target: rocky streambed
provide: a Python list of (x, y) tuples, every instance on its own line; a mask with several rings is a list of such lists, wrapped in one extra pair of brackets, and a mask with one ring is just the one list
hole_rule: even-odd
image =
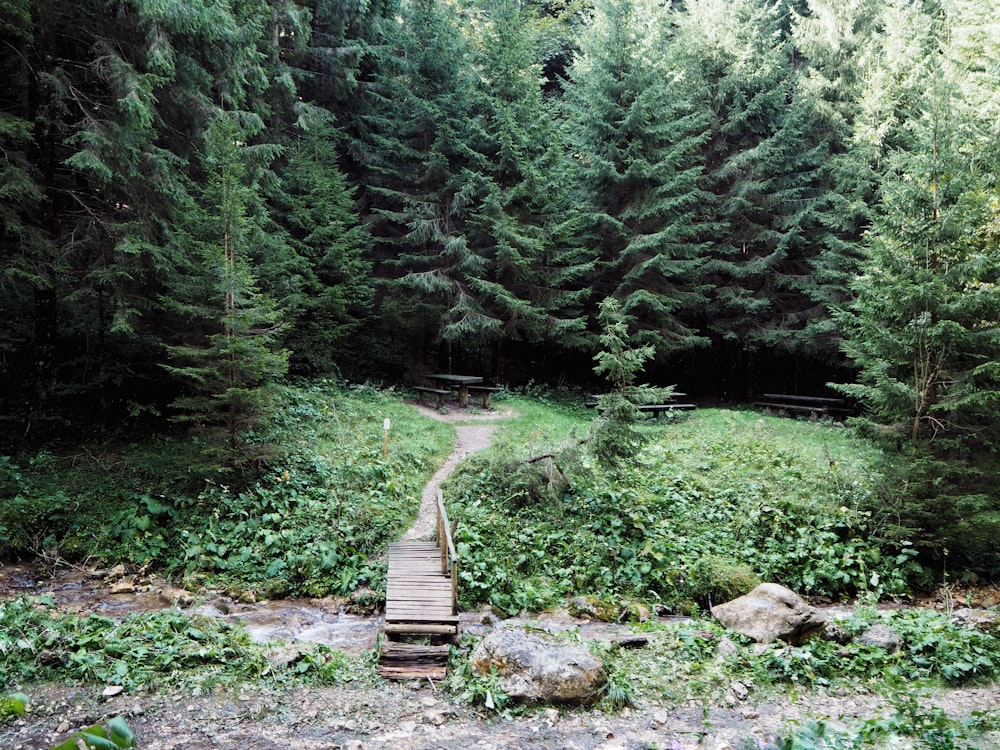
[[(592, 750), (661, 749), (681, 750), (761, 748), (794, 725), (818, 718), (848, 726), (886, 713), (886, 697), (869, 691), (805, 691), (777, 700), (757, 697), (736, 685), (716, 705), (694, 698), (680, 705), (651, 702), (610, 715), (597, 709), (542, 706), (520, 712), (492, 712), (460, 700), (429, 681), (282, 690), (255, 684), (220, 692), (142, 691), (107, 694), (103, 687), (31, 686), (32, 710), (26, 717), (0, 726), (0, 748), (12, 750), (46, 750), (81, 728), (117, 715), (125, 716), (146, 750), (279, 750), (320, 750), (390, 748), (395, 750), (540, 748)], [(241, 602), (214, 591), (195, 596), (154, 575), (59, 565), (0, 565), (0, 599), (26, 594), (50, 596), (60, 609), (82, 614), (93, 613), (117, 619), (136, 612), (174, 608), (242, 622), (256, 641), (263, 643), (319, 643), (356, 655), (375, 648), (381, 623), (379, 615), (353, 612), (337, 598)], [(927, 711), (939, 708), (954, 718), (1000, 708), (1000, 687), (993, 685), (951, 690), (921, 690), (921, 700)], [(554, 630), (576, 628), (582, 638), (609, 639), (621, 634), (625, 626), (571, 617), (563, 611), (530, 618), (538, 627)], [(487, 611), (463, 614), (462, 631), (484, 637), (496, 624)], [(977, 750), (1000, 750), (1000, 734), (994, 732), (976, 737)], [(894, 748), (923, 747), (911, 738), (900, 738)]]

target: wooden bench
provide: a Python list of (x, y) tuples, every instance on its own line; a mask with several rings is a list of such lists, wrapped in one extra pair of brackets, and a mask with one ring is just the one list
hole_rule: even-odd
[[(696, 405), (692, 403), (671, 403), (662, 404), (644, 404), (636, 405), (636, 409), (642, 413), (652, 414), (654, 418), (658, 418), (660, 414), (673, 411), (684, 411), (696, 409)], [(586, 406), (593, 408), (601, 408), (598, 401), (586, 402)]]
[(663, 412), (692, 410), (696, 408), (696, 405), (692, 403), (669, 403), (667, 404), (646, 404), (638, 405), (637, 408), (640, 412), (647, 413), (651, 413), (656, 418)]
[(491, 409), (491, 397), (493, 393), (499, 392), (501, 388), (493, 386), (477, 385), (469, 385), (467, 387), (470, 394), (482, 394), (482, 404), (484, 409)]
[(444, 407), (444, 397), (450, 394), (450, 390), (419, 386), (415, 386), (411, 389), (416, 392), (419, 404), (424, 404), (424, 396), (432, 393), (435, 397), (436, 405), (439, 409)]
[(848, 415), (853, 411), (845, 406), (847, 400), (838, 398), (821, 397), (784, 394), (764, 393), (763, 397), (767, 401), (755, 401), (754, 405), (765, 410), (768, 415), (787, 416), (794, 414), (808, 414), (810, 421), (817, 421), (822, 417), (834, 415)]

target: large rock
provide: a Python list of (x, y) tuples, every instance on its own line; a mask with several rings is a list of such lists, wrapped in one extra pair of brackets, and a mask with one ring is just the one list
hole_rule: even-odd
[(887, 625), (879, 623), (872, 625), (863, 631), (855, 640), (856, 643), (880, 648), (891, 654), (896, 653), (903, 647), (903, 640), (900, 635)]
[(775, 640), (782, 640), (794, 645), (798, 644), (827, 625), (824, 616), (789, 589), (773, 583), (763, 583), (747, 594), (724, 604), (713, 607), (710, 612), (722, 625), (734, 631), (748, 636), (759, 643), (769, 643)]
[(501, 688), (513, 699), (527, 703), (585, 703), (597, 699), (606, 680), (604, 665), (582, 645), (562, 643), (545, 634), (527, 632), (522, 629), (500, 627), (489, 633), (477, 647), (472, 656), (472, 667), (478, 674), (489, 675), (493, 669), (499, 675)]
[(977, 629), (995, 636), (1000, 636), (1000, 612), (993, 610), (989, 610), (966, 608), (961, 608), (953, 612), (953, 617), (955, 622), (960, 625)]

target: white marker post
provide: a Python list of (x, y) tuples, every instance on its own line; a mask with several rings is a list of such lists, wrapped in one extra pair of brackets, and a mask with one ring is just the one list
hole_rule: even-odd
[(388, 439), (391, 422), (389, 418), (385, 418), (383, 426), (384, 433), (383, 452), (383, 458), (386, 459), (387, 457), (387, 453)]

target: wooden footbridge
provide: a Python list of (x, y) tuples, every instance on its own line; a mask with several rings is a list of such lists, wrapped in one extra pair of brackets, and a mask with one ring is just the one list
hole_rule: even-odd
[[(388, 546), (388, 571), (384, 629), (385, 635), (380, 655), (379, 675), (392, 679), (441, 678), (445, 677), (450, 646), (442, 640), (454, 641), (457, 637), (459, 625), (457, 598), (458, 557), (454, 547), (453, 528), (449, 523), (441, 492), (437, 491), (437, 526), (436, 541), (396, 542)], [(431, 643), (412, 643), (414, 638)]]

